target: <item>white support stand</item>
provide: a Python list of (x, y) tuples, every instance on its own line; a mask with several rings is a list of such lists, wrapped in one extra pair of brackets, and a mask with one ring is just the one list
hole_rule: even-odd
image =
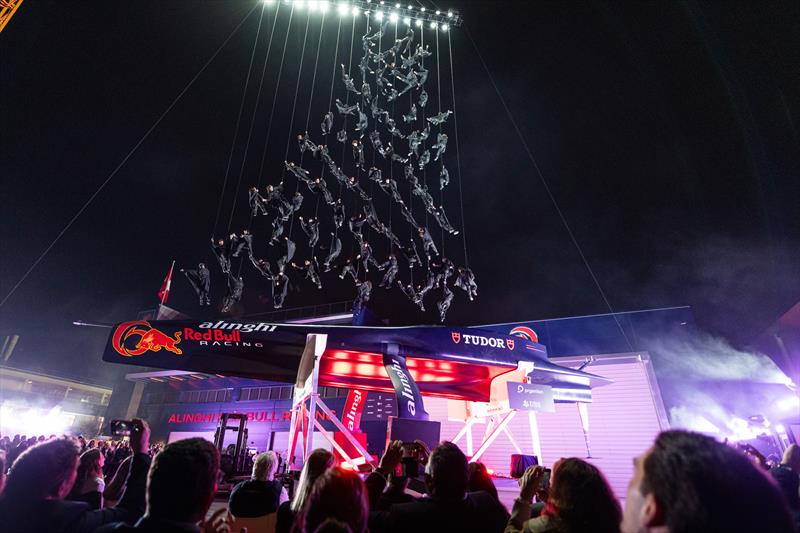
[[(287, 452), (287, 462), (293, 470), (305, 463), (313, 448), (313, 432), (316, 428), (346, 460), (355, 468), (367, 462), (375, 469), (376, 465), (367, 451), (318, 395), (318, 388), (320, 359), (325, 350), (327, 342), (327, 334), (308, 334), (306, 343), (299, 367), (293, 395), (292, 412), (290, 424), (289, 445)], [(316, 419), (317, 408), (326, 415), (336, 428), (361, 455), (357, 457), (350, 457), (335, 440), (332, 434), (324, 428), (321, 422)], [(301, 435), (303, 439), (302, 454), (299, 462), (295, 460), (295, 451)]]

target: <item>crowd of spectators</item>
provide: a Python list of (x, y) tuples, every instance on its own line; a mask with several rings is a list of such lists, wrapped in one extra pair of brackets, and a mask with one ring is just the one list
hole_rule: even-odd
[[(218, 491), (220, 455), (214, 445), (200, 438), (181, 440), (162, 448), (150, 446), (148, 424), (137, 419), (129, 441), (123, 444), (54, 437), (40, 441), (4, 439), (0, 457), (0, 529), (6, 532), (119, 533), (332, 532), (414, 532), (440, 531), (513, 533), (642, 532), (796, 532), (800, 522), (800, 447), (789, 446), (780, 464), (767, 471), (738, 449), (700, 434), (677, 430), (660, 433), (651, 447), (634, 459), (634, 473), (624, 497), (624, 510), (599, 468), (580, 458), (563, 458), (553, 464), (551, 472), (540, 466), (530, 467), (519, 481), (519, 492), (509, 512), (500, 501), (493, 480), (483, 465), (470, 463), (458, 447), (446, 441), (429, 452), (424, 446), (392, 441), (385, 451), (376, 470), (366, 475), (338, 466), (329, 450), (317, 449), (308, 458), (290, 492), (276, 477), (278, 458), (272, 451), (256, 456), (250, 479), (240, 482), (231, 490), (228, 505), (209, 513)], [(110, 458), (122, 457), (113, 472), (106, 470)], [(22, 441), (24, 450), (11, 456)]]

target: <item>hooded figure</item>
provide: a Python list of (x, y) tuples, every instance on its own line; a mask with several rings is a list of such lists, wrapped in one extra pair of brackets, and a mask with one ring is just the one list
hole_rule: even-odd
[(206, 267), (204, 263), (199, 263), (197, 270), (191, 270), (179, 269), (185, 275), (199, 297), (200, 302), (200, 306), (206, 306), (210, 305), (210, 299), (209, 295), (210, 291), (210, 272)]

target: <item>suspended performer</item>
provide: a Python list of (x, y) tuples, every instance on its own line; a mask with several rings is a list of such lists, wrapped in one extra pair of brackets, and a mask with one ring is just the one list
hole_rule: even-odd
[(368, 172), (368, 179), (379, 184), (382, 182), (382, 171), (375, 167), (371, 167)]
[(363, 170), (365, 165), (364, 154), (364, 150), (363, 145), (361, 141), (355, 138), (352, 142), (353, 159), (357, 162), (357, 166)]
[(371, 201), (363, 205), (362, 209), (364, 213), (367, 224), (378, 233), (383, 233), (385, 228), (384, 224), (380, 221), (374, 207), (374, 205)]
[(412, 269), (421, 264), (421, 260), (417, 250), (415, 240), (414, 242), (413, 238), (409, 240), (409, 244), (405, 246), (401, 246), (400, 248), (407, 261)]
[(418, 167), (421, 171), (430, 161), (430, 151), (426, 149), (422, 154), (419, 159), (418, 163)]
[(337, 98), (335, 102), (337, 110), (340, 114), (347, 115), (356, 115), (360, 109), (360, 105), (361, 104), (357, 103), (351, 106), (343, 104), (340, 99)]
[(433, 161), (438, 161), (441, 155), (445, 152), (448, 140), (448, 136), (442, 132), (437, 135), (437, 142), (430, 148), (436, 150), (436, 154)]
[(449, 109), (448, 111), (440, 113), (434, 116), (427, 118), (427, 121), (434, 125), (439, 125), (445, 122), (453, 112)]
[(406, 115), (403, 115), (403, 121), (406, 123), (410, 123), (416, 121), (417, 117), (417, 108), (415, 104), (413, 104), (411, 108), (410, 113)]
[(303, 217), (299, 217), (301, 227), (304, 233), (309, 237), (309, 241), (308, 246), (312, 248), (315, 247), (319, 239), (319, 220), (313, 216), (306, 221)]
[(286, 265), (290, 263), (295, 253), (296, 249), (296, 244), (292, 240), (287, 237), (284, 237), (282, 242), (281, 251), (280, 249), (281, 256), (278, 258), (277, 262), (279, 273), (284, 272)]
[(396, 180), (391, 178), (387, 178), (379, 182), (379, 185), (384, 192), (391, 196), (396, 203), (401, 204), (403, 203), (403, 199), (398, 190)]
[(346, 142), (348, 137), (347, 132), (344, 128), (343, 129), (337, 132), (336, 137), (338, 142), (342, 143)]
[(337, 259), (341, 252), (342, 244), (336, 233), (332, 232), (331, 235), (332, 237), (328, 255), (325, 259), (323, 263), (326, 272), (330, 271), (332, 263)]
[(426, 105), (428, 101), (428, 94), (425, 90), (423, 88), (419, 96), (418, 103), (420, 107), (424, 108)]
[(440, 190), (443, 190), (450, 182), (449, 172), (443, 164), (439, 174)]
[(329, 111), (324, 115), (321, 125), (321, 130), (323, 135), (327, 136), (331, 132), (333, 124), (333, 113)]
[(420, 227), (414, 218), (412, 213), (408, 206), (404, 203), (398, 205), (402, 215), (409, 224), (419, 231)]
[(458, 275), (454, 284), (457, 287), (461, 289), (466, 293), (472, 302), (477, 295), (477, 285), (475, 281), (475, 277), (471, 269), (464, 267), (458, 267)]
[(352, 277), (354, 283), (358, 283), (358, 281), (355, 268), (352, 263), (351, 259), (347, 259), (344, 264), (340, 272), (339, 277), (340, 279), (344, 279), (348, 275)]
[(305, 277), (310, 280), (316, 285), (318, 289), (322, 289), (322, 283), (318, 273), (318, 266), (317, 261), (315, 256), (310, 260), (306, 259), (303, 266), (299, 266), (295, 263), (291, 263), (292, 267), (300, 271), (305, 272)]
[(389, 289), (393, 285), (396, 276), (399, 270), (398, 262), (396, 257), (394, 254), (390, 254), (385, 262), (377, 266), (378, 270), (382, 271), (386, 270), (379, 287)]
[(365, 132), (368, 127), (368, 116), (359, 109), (358, 112), (358, 117), (359, 117), (357, 125), (354, 129), (360, 132), (360, 138), (363, 138)]
[(423, 250), (426, 255), (429, 263), (433, 255), (438, 255), (438, 251), (432, 238), (427, 228), (423, 226), (419, 228), (418, 232), (420, 237), (423, 242)]
[(369, 102), (370, 101), (372, 96), (371, 92), (371, 88), (368, 82), (364, 81), (364, 82), (361, 89), (362, 98), (365, 104)]
[(329, 205), (333, 205), (334, 201), (333, 197), (331, 193), (327, 187), (326, 181), (322, 178), (317, 178), (309, 183), (307, 183), (309, 190), (315, 194), (319, 192), (322, 193), (325, 202)]
[(346, 187), (353, 192), (358, 194), (362, 200), (366, 201), (370, 201), (371, 199), (367, 194), (360, 186), (355, 176), (350, 176), (346, 184)]
[(215, 241), (212, 237), (211, 242), (212, 250), (224, 274), (228, 274), (230, 271), (231, 263), (229, 255), (229, 250), (222, 238)]
[(283, 235), (284, 231), (284, 220), (282, 216), (278, 216), (272, 220), (272, 226), (273, 229), (269, 243), (270, 246), (277, 244), (281, 242), (280, 240)]
[(356, 89), (355, 84), (352, 78), (347, 74), (345, 70), (345, 66), (341, 63), (342, 73), (342, 80), (344, 84), (347, 91), (352, 92), (358, 95), (362, 94)]
[(440, 322), (443, 323), (452, 301), (455, 294), (445, 285), (443, 285), (442, 292), (442, 299), (437, 302), (437, 306), (439, 313), (440, 318)]
[(276, 309), (281, 309), (288, 291), (289, 278), (283, 270), (281, 270), (273, 277), (271, 286), (272, 290), (273, 306)]
[(368, 280), (356, 284), (358, 290), (356, 299), (354, 303), (354, 309), (353, 311), (354, 315), (358, 315), (362, 311), (365, 304), (369, 301), (371, 293), (372, 287), (372, 283)]
[(198, 263), (198, 270), (191, 270), (179, 269), (185, 275), (199, 297), (200, 306), (210, 306), (210, 286), (211, 282), (210, 277), (210, 272), (206, 267), (204, 263)]
[(453, 235), (458, 235), (459, 231), (454, 228), (450, 223), (445, 213), (443, 206), (440, 206), (432, 212), (433, 215), (442, 229)]
[(319, 148), (316, 144), (311, 141), (307, 131), (302, 134), (298, 134), (298, 143), (300, 152), (303, 153), (307, 150), (311, 150), (312, 155), (316, 155)]
[(299, 211), (303, 203), (304, 199), (303, 195), (298, 191), (293, 196), (291, 204), (291, 213), (295, 213)]
[(266, 216), (267, 212), (267, 204), (265, 199), (261, 195), (257, 187), (254, 186), (249, 189), (249, 203), (251, 211), (251, 216), (256, 217), (259, 213)]
[(401, 290), (406, 296), (407, 298), (420, 308), (421, 311), (425, 312), (425, 309), (423, 299), (415, 290), (413, 286), (409, 283), (404, 285), (401, 281), (396, 281)]
[(263, 276), (271, 280), (275, 276), (268, 261), (261, 259), (256, 259), (251, 254), (251, 262), (256, 270)]
[(387, 130), (391, 133), (393, 137), (397, 137), (403, 139), (407, 138), (401, 131), (401, 130), (396, 127), (396, 122), (390, 118), (386, 120), (387, 126)]
[(376, 130), (369, 133), (369, 138), (374, 150), (379, 153), (383, 150), (383, 146), (382, 142), (380, 138), (380, 133)]
[(357, 257), (360, 261), (362, 265), (365, 272), (369, 273), (369, 264), (373, 264), (377, 266), (377, 263), (373, 256), (372, 246), (367, 241), (362, 241), (360, 247), (360, 253)]
[(234, 243), (232, 257), (239, 257), (242, 251), (248, 251), (248, 256), (252, 256), (253, 251), (252, 244), (253, 236), (247, 229), (243, 229), (241, 236), (237, 236), (234, 234), (231, 241), (233, 245)]
[(346, 216), (344, 205), (341, 198), (337, 198), (333, 205), (333, 217), (335, 226), (338, 230), (343, 224)]
[(291, 162), (285, 161), (285, 168), (298, 179), (308, 184), (312, 179), (309, 171)]
[(229, 273), (228, 276), (228, 291), (223, 301), (223, 305), (221, 309), (223, 313), (230, 311), (233, 305), (237, 303), (241, 300), (244, 286), (243, 278), (240, 276), (235, 276)]
[(366, 221), (366, 220), (363, 214), (359, 214), (351, 217), (348, 222), (348, 228), (353, 235), (356, 240), (359, 244), (363, 242), (363, 238), (362, 227)]

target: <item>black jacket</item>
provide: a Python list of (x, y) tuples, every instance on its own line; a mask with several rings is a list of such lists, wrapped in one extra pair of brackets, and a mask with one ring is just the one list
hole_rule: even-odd
[(146, 480), (151, 460), (147, 454), (136, 454), (133, 458), (124, 496), (116, 508), (92, 510), (87, 503), (59, 500), (17, 501), (6, 497), (0, 500), (0, 527), (4, 533), (90, 533), (102, 525), (112, 522), (123, 521), (133, 522), (141, 516), (145, 509), (145, 494)]

